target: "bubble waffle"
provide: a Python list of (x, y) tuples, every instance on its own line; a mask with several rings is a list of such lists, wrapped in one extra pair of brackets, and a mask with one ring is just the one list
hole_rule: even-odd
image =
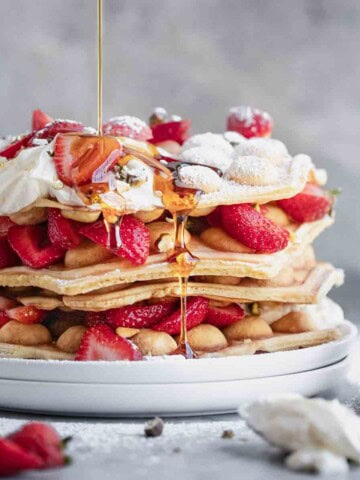
[[(76, 269), (67, 270), (61, 267), (49, 269), (34, 270), (25, 266), (8, 268), (0, 270), (0, 286), (8, 287), (32, 286), (51, 290), (58, 294), (67, 295), (76, 295), (119, 284), (162, 279), (172, 277), (173, 273), (171, 265), (166, 261), (167, 254), (158, 254), (148, 256), (146, 264), (138, 267), (131, 264), (126, 260), (114, 259), (103, 263)], [(294, 232), (294, 240), (286, 249), (273, 254), (242, 254), (213, 250), (194, 238), (191, 242), (189, 247), (194, 255), (200, 259), (194, 270), (193, 275), (232, 275), (242, 277), (252, 277), (261, 279), (273, 277), (289, 262), (292, 256), (301, 256), (306, 248), (322, 231), (333, 223), (333, 219), (327, 215), (321, 220), (314, 222), (301, 224)]]

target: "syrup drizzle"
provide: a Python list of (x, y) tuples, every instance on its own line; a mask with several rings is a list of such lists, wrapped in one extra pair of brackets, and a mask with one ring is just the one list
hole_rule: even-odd
[(98, 135), (102, 136), (102, 93), (103, 61), (103, 46), (102, 23), (102, 0), (98, 0), (97, 5), (97, 109), (98, 131)]

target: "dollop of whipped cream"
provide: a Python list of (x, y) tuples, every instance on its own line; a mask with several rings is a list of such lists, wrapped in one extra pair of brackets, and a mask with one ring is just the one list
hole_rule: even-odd
[(52, 148), (52, 144), (49, 145), (29, 148), (23, 150), (18, 154), (16, 158), (10, 160), (2, 159), (0, 170), (0, 215), (10, 215), (17, 212), (30, 205), (40, 198), (45, 198), (50, 196), (57, 199), (61, 203), (72, 205), (83, 205), (84, 204), (73, 189), (65, 185), (59, 180), (51, 154)]
[(286, 458), (286, 466), (298, 470), (312, 470), (321, 473), (333, 474), (349, 470), (347, 459), (360, 463), (360, 418), (351, 410), (336, 400), (330, 401), (318, 398), (314, 399), (309, 399), (293, 394), (286, 394), (258, 400), (239, 408), (239, 414), (253, 430), (265, 438), (268, 442), (289, 452), (293, 452)]

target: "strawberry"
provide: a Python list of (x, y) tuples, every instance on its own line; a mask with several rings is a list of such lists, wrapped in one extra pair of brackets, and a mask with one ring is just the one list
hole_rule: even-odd
[(215, 227), (221, 227), (221, 209), (220, 207), (216, 207), (211, 213), (207, 215), (206, 219), (210, 226)]
[(64, 255), (64, 250), (56, 245), (48, 244), (46, 236), (46, 230), (43, 226), (35, 225), (21, 226), (15, 225), (9, 229), (8, 238), (11, 247), (18, 255), (24, 264), (36, 269), (46, 267), (61, 260)]
[(85, 128), (84, 125), (78, 122), (69, 120), (64, 120), (58, 119), (51, 122), (53, 123), (48, 123), (45, 127), (35, 133), (31, 142), (30, 141), (30, 145), (36, 145), (36, 140), (40, 139), (44, 139), (50, 141), (54, 139), (57, 134), (59, 134), (83, 132)]
[(54, 121), (54, 119), (39, 109), (33, 111), (32, 118), (32, 129), (33, 131), (37, 131), (43, 129), (45, 126)]
[(106, 323), (106, 319), (105, 312), (92, 312), (90, 311), (85, 313), (84, 325), (89, 328), (98, 325), (104, 324)]
[(284, 228), (277, 225), (253, 208), (252, 204), (237, 204), (239, 205), (221, 206), (222, 221), (222, 225), (225, 231), (231, 236), (240, 242), (252, 249), (257, 253), (272, 253), (284, 249), (288, 245), (289, 237), (289, 232)]
[(106, 313), (106, 323), (113, 328), (121, 327), (134, 328), (149, 328), (170, 314), (174, 309), (174, 302), (169, 301), (165, 302), (160, 302), (149, 305), (134, 305), (108, 310)]
[(153, 137), (150, 142), (155, 144), (169, 140), (174, 141), (182, 145), (189, 136), (189, 130), (191, 126), (191, 120), (180, 120), (178, 121), (173, 121), (162, 123), (154, 124), (151, 128)]
[(80, 346), (74, 359), (80, 361), (105, 360), (109, 361), (122, 360), (142, 360), (142, 355), (139, 349), (131, 342), (123, 338), (116, 335), (108, 325), (97, 325), (88, 329), (83, 336)]
[(48, 236), (52, 244), (66, 250), (77, 247), (80, 243), (81, 239), (80, 235), (77, 232), (74, 222), (62, 216), (60, 209), (56, 209), (48, 208), (48, 224), (47, 226)]
[(247, 106), (231, 107), (227, 120), (227, 130), (231, 131), (235, 131), (247, 138), (258, 137), (267, 137), (271, 135), (273, 124), (273, 119), (269, 114), (261, 110)]
[(0, 296), (0, 311), (4, 311), (13, 308), (19, 304), (14, 300), (10, 298), (4, 296)]
[(13, 308), (5, 311), (9, 318), (10, 318), (24, 324), (30, 324), (39, 323), (43, 321), (45, 317), (48, 312), (44, 310), (41, 310), (34, 306), (28, 305), (24, 305), (26, 306), (21, 306)]
[(244, 317), (244, 311), (239, 305), (235, 304), (230, 305), (225, 307), (217, 307), (209, 305), (207, 314), (204, 322), (213, 325), (219, 328), (223, 328), (236, 322)]
[[(201, 297), (192, 297), (187, 303), (186, 317), (187, 321), (187, 331), (202, 323), (206, 316), (208, 309), (209, 302), (208, 299)], [(171, 335), (176, 335), (180, 333), (181, 321), (181, 312), (179, 308), (167, 318), (151, 328), (158, 331), (163, 331)]]
[(280, 200), (277, 203), (293, 220), (300, 223), (307, 222), (311, 222), (322, 219), (331, 209), (333, 202), (332, 196), (327, 192), (323, 190), (317, 185), (308, 183), (305, 187), (303, 191), (291, 198)]
[(82, 185), (92, 181), (94, 172), (103, 165), (104, 170), (102, 176), (117, 163), (120, 155), (122, 154), (122, 150), (118, 140), (112, 137), (85, 136), (73, 135), (64, 135), (60, 134), (56, 137), (54, 149), (54, 161), (59, 178), (66, 184), (70, 186), (75, 185)]
[(102, 128), (104, 135), (118, 136), (129, 137), (137, 140), (144, 141), (148, 140), (152, 138), (152, 132), (149, 126), (144, 122), (138, 118), (133, 116), (124, 115), (111, 118), (108, 122), (104, 123)]
[(0, 328), (4, 325), (9, 321), (10, 321), (10, 319), (4, 311), (1, 311), (0, 314)]
[(101, 220), (91, 224), (85, 225), (79, 229), (79, 233), (96, 243), (105, 247), (117, 256), (130, 260), (133, 264), (140, 265), (145, 262), (149, 254), (150, 240), (149, 231), (145, 224), (131, 215), (125, 215), (121, 221), (120, 230), (121, 245), (117, 247), (116, 235), (114, 226), (110, 226), (110, 233), (107, 232), (104, 222)]
[(20, 262), (17, 256), (10, 246), (7, 238), (5, 237), (0, 237), (0, 269), (5, 268), (11, 267), (16, 265)]
[(33, 422), (23, 426), (23, 427), (9, 436), (7, 439), (13, 442), (28, 453), (33, 455), (40, 459), (42, 463), (41, 468), (46, 468), (64, 465), (65, 461), (65, 457), (63, 451), (63, 446), (61, 438), (55, 430), (50, 426), (41, 422)]
[(13, 475), (24, 470), (41, 468), (43, 464), (40, 458), (32, 453), (27, 451), (9, 439), (0, 438), (0, 477), (3, 477)]
[(15, 157), (20, 151), (20, 150), (29, 146), (31, 141), (33, 137), (33, 133), (29, 133), (31, 134), (25, 134), (20, 137), (21, 138), (14, 141), (0, 150), (0, 157), (4, 157), (8, 159), (11, 159)]
[(10, 218), (6, 216), (0, 216), (0, 237), (8, 236), (7, 235), (9, 230), (11, 226), (14, 226), (15, 224), (16, 223), (12, 222)]

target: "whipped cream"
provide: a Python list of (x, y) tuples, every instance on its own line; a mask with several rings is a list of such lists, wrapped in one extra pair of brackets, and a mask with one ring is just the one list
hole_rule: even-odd
[(287, 394), (258, 400), (239, 408), (239, 415), (245, 419), (249, 427), (262, 436), (270, 443), (287, 451), (296, 453), (289, 456), (286, 463), (290, 468), (299, 469), (311, 469), (328, 473), (337, 473), (347, 468), (346, 458), (360, 464), (360, 418), (351, 410), (341, 404), (336, 400), (330, 401), (322, 399), (309, 399), (293, 394)]

